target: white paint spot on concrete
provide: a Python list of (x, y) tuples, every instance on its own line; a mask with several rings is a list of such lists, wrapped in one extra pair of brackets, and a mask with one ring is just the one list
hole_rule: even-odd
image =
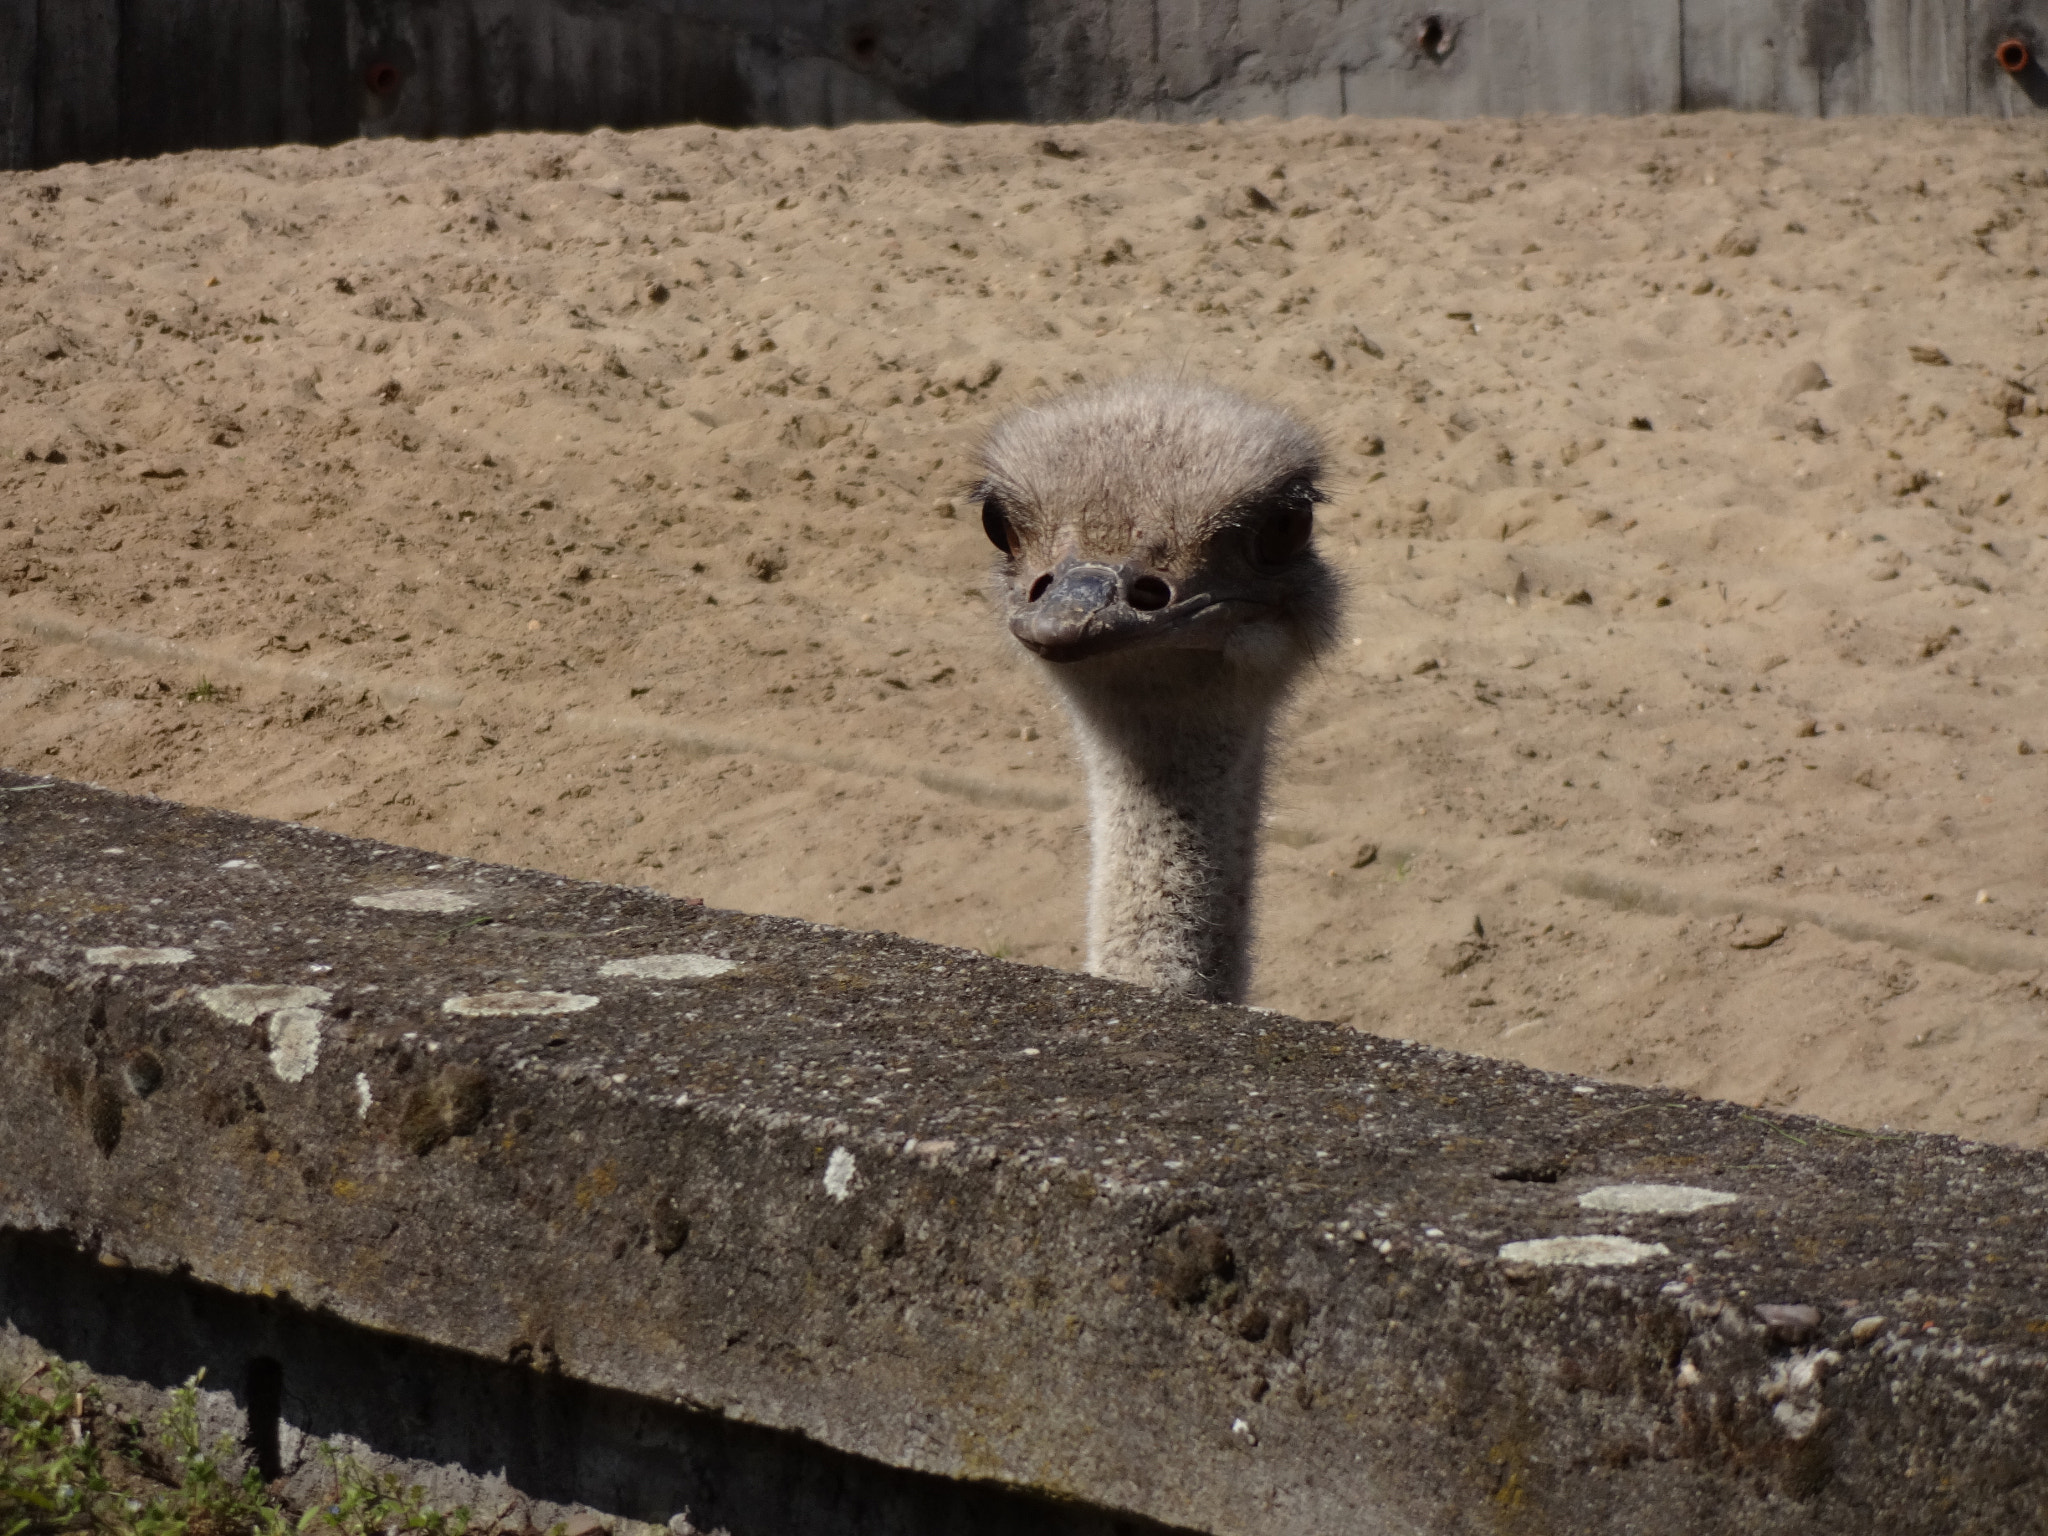
[(451, 997), (441, 1005), (446, 1014), (469, 1017), (518, 1017), (572, 1014), (596, 1007), (600, 999), (591, 995), (550, 991), (508, 991)]
[(223, 862), (216, 867), (225, 870), (236, 870), (256, 867), (256, 861), (247, 859), (235, 858)]
[(1499, 1257), (1504, 1260), (1550, 1266), (1604, 1267), (1633, 1265), (1651, 1257), (1668, 1255), (1670, 1250), (1661, 1243), (1644, 1244), (1618, 1235), (1591, 1235), (1587, 1236), (1567, 1236), (1512, 1242), (1500, 1246)]
[(360, 907), (386, 911), (447, 914), (465, 911), (478, 905), (478, 898), (443, 888), (417, 888), (353, 897), (351, 903)]
[(1598, 1089), (1590, 1085), (1580, 1084), (1573, 1087), (1571, 1091), (1574, 1095), (1589, 1096), (1596, 1094)]
[(856, 1160), (850, 1150), (843, 1146), (834, 1149), (829, 1157), (823, 1179), (824, 1187), (832, 1199), (842, 1203), (850, 1197), (858, 1181)]
[(598, 971), (601, 976), (661, 980), (705, 979), (725, 974), (738, 968), (735, 962), (709, 954), (682, 952), (622, 958), (605, 962)]
[(316, 1009), (307, 1007), (282, 1007), (272, 1013), (268, 1027), (269, 1053), (273, 1068), (280, 1079), (289, 1083), (300, 1082), (314, 1070), (318, 1062), (323, 1015)]
[(1736, 1194), (1687, 1185), (1625, 1184), (1598, 1186), (1578, 1196), (1578, 1205), (1589, 1210), (1634, 1214), (1690, 1215), (1705, 1209), (1736, 1203), (1740, 1197)]
[(374, 1098), (371, 1085), (365, 1072), (357, 1072), (354, 1082), (358, 1117), (365, 1120), (374, 1103)]
[(247, 984), (230, 984), (202, 990), (197, 995), (202, 1004), (218, 1016), (232, 1023), (253, 1024), (263, 1015), (285, 1008), (314, 1008), (327, 1004), (332, 994), (325, 989), (307, 986)]
[(107, 946), (87, 949), (84, 957), (90, 965), (120, 967), (182, 964), (194, 958), (192, 950), (176, 947), (149, 948), (145, 947)]

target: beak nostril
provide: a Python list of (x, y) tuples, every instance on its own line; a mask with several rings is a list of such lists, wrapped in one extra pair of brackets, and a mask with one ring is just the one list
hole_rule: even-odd
[(1051, 573), (1045, 573), (1036, 579), (1030, 587), (1027, 600), (1034, 603), (1038, 601), (1051, 586), (1053, 579)]
[(1172, 600), (1172, 589), (1165, 581), (1155, 576), (1141, 576), (1130, 582), (1126, 595), (1127, 601), (1131, 607), (1144, 611), (1157, 611), (1169, 605)]

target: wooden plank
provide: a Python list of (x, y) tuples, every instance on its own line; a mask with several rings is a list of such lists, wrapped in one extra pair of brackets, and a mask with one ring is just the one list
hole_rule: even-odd
[(426, 27), (421, 65), (432, 100), (427, 104), (435, 132), (447, 134), (479, 134), (530, 126), (524, 111), (528, 57), (528, 37), (536, 25), (530, 14), (506, 5), (471, 2), (445, 5)]
[(278, 0), (280, 133), (285, 141), (319, 144), (335, 143), (353, 134), (353, 72), (348, 63), (346, 15), (340, 0)]
[(35, 144), (37, 0), (0, 0), (0, 169), (25, 169), (34, 163)]
[(284, 136), (281, 97), (282, 42), (277, 0), (132, 0), (124, 9), (118, 70), (121, 99), (121, 152), (139, 156), (204, 148), (226, 148), (274, 143)]
[(474, 14), (471, 6), (463, 2), (414, 7), (408, 31), (413, 56), (411, 66), (398, 92), (398, 112), (408, 135), (422, 137), (460, 136), (485, 131), (478, 109)]
[(1218, 50), (1222, 39), (1204, 34), (1204, 14), (1215, 10), (1200, 3), (1174, 4), (1161, 0), (1152, 7), (1153, 30), (1143, 63), (1150, 66), (1135, 76), (1141, 91), (1150, 87), (1166, 96), (1159, 106), (1171, 116), (1176, 107), (1196, 102), (1224, 77), (1223, 61)]
[[(1120, 71), (1107, 56), (1108, 40), (1115, 31), (1111, 0), (1069, 0), (1055, 8), (1051, 5), (1031, 6), (1029, 58), (1023, 69), (1023, 92), (1030, 120), (1056, 122), (1100, 118), (1116, 110), (1113, 92), (1104, 88)], [(1215, 0), (1197, 0), (1186, 9), (1197, 13), (1218, 8)], [(1163, 21), (1169, 0), (1159, 0)], [(1135, 102), (1121, 110), (1134, 110)]]
[[(343, 0), (345, 11), (346, 99), (352, 134), (370, 137), (391, 135), (424, 136), (433, 106), (427, 89), (422, 89), (418, 22), (422, 8), (400, 0)], [(369, 87), (370, 75), (381, 67), (397, 71), (395, 89), (381, 93)]]
[[(735, 119), (749, 101), (740, 55), (771, 119), (820, 121), (896, 115), (895, 83), (914, 108), (950, 118), (1364, 114), (1438, 117), (1724, 108), (1830, 115), (1865, 112), (2034, 116), (2048, 110), (2048, 72), (2015, 80), (1994, 63), (1995, 35), (2017, 28), (2048, 53), (2048, 0), (1475, 0), (1431, 13), (1410, 0), (1041, 0), (1036, 4), (969, 4), (925, 32), (882, 42), (892, 67), (859, 68), (836, 6), (785, 0), (761, 10), (714, 0), (0, 0), (0, 162), (9, 165), (295, 140), (327, 143), (360, 132), (424, 135)], [(366, 67), (381, 59), (402, 69), (400, 89), (380, 98), (363, 85)]]
[(119, 0), (40, 0), (37, 18), (35, 164), (50, 165), (69, 160), (106, 159), (119, 153), (121, 112), (117, 66), (121, 28)]
[(1966, 110), (1967, 86), (1963, 71), (1965, 8), (1951, 0), (1809, 0), (1805, 10), (1806, 46), (1804, 63), (1817, 74), (1821, 114), (1829, 117), (1868, 113), (1946, 115)]
[[(2048, 0), (1968, 0), (1962, 70), (1967, 86), (1966, 110), (1973, 114), (2030, 120), (2048, 115)], [(2027, 68), (2015, 76), (1998, 65), (1996, 54), (1998, 46), (2009, 39), (2024, 42), (2032, 59)]]
[(1694, 0), (1683, 8), (1683, 109), (1689, 110), (1775, 111), (1814, 115), (1819, 111), (1819, 95), (1814, 75), (1801, 64), (1805, 33), (1799, 18), (1800, 0), (1718, 0), (1710, 5)]
[(1523, 0), (1481, 0), (1461, 10), (1421, 15), (1407, 0), (1365, 0), (1355, 8), (1370, 18), (1349, 21), (1353, 49), (1369, 38), (1372, 58), (1345, 73), (1345, 102), (1352, 113), (1440, 118), (1533, 113), (1633, 113), (1677, 110), (1680, 103), (1682, 33), (1680, 0), (1562, 0), (1534, 7)]
[(603, 120), (608, 98), (603, 16), (586, 12), (571, 12), (558, 8), (551, 13), (555, 70), (556, 98), (552, 126), (565, 131), (583, 131)]

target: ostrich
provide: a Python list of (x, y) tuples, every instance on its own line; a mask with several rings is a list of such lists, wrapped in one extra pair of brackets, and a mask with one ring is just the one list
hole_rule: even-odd
[(1212, 1001), (1242, 1001), (1248, 978), (1251, 899), (1267, 746), (1274, 715), (1311, 661), (1332, 643), (1341, 608), (1341, 582), (1311, 547), (1323, 458), (1317, 436), (1293, 415), (1209, 384), (1140, 377), (1018, 409), (994, 424), (981, 447), (978, 498), (987, 535), (1002, 553), (993, 574), (997, 598), (1013, 636), (1036, 656), (1072, 716), (1088, 784), (1092, 846), (1088, 970)]

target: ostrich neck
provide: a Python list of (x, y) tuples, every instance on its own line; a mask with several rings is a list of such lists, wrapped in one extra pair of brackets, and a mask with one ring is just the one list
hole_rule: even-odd
[(1248, 982), (1252, 899), (1270, 707), (1186, 710), (1092, 701), (1071, 695), (1089, 786), (1092, 832), (1088, 967), (1093, 973), (1218, 1001), (1241, 1001)]

